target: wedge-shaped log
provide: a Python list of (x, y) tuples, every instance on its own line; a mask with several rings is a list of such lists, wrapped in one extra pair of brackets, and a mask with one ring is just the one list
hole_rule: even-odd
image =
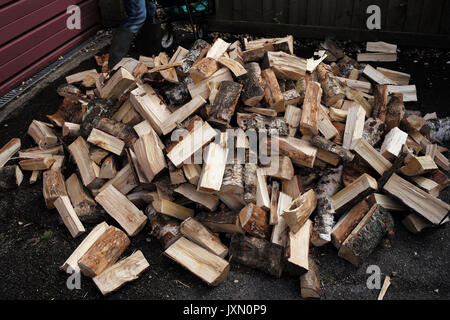
[(309, 218), (312, 213), (316, 208), (317, 204), (317, 199), (314, 190), (309, 190), (309, 191), (295, 199), (282, 213), (281, 216), (283, 217), (290, 229), (291, 233), (296, 234), (302, 227)]
[(345, 92), (342, 87), (340, 83), (334, 76), (331, 71), (327, 70), (321, 63), (316, 70), (318, 79), (320, 83), (323, 90), (324, 104), (328, 107), (335, 105), (339, 100), (343, 100), (345, 97)]
[(106, 222), (102, 222), (92, 229), (92, 230), (83, 240), (80, 244), (74, 251), (71, 255), (64, 263), (60, 268), (68, 273), (72, 274), (74, 272), (79, 272), (80, 270), (78, 265), (78, 261), (92, 246), (97, 240), (109, 227), (109, 226)]
[(262, 71), (261, 76), (263, 82), (264, 88), (264, 95), (265, 101), (271, 109), (273, 109), (277, 112), (283, 112), (285, 109), (284, 97), (281, 90), (276, 76), (273, 70), (269, 68)]
[(376, 171), (381, 175), (382, 175), (392, 167), (392, 163), (384, 157), (375, 149), (363, 138), (356, 141), (353, 148), (356, 152), (359, 155)]
[(373, 251), (379, 244), (384, 236), (393, 229), (394, 225), (393, 219), (390, 213), (380, 206), (374, 205), (342, 244), (339, 250), (338, 256), (353, 264), (354, 266), (359, 267), (363, 262)]
[(89, 156), (89, 149), (87, 144), (85, 140), (81, 136), (75, 140), (68, 148), (74, 160), (77, 165), (80, 175), (84, 185), (89, 188), (97, 186), (102, 180), (99, 177), (99, 172), (97, 173)]
[(130, 95), (130, 101), (136, 110), (143, 118), (149, 122), (149, 123), (158, 134), (162, 134), (162, 125), (166, 120), (170, 118), (171, 113), (167, 106), (163, 103), (154, 90), (154, 89), (147, 85), (143, 85), (132, 91)]
[(113, 186), (111, 185), (97, 195), (95, 199), (105, 210), (108, 214), (118, 222), (122, 226), (129, 236), (135, 236), (140, 232), (147, 222), (147, 218), (134, 204), (129, 201), (125, 195), (124, 195)]
[[(337, 136), (339, 132), (333, 124), (329, 115), (326, 111), (324, 107), (321, 105), (319, 109), (318, 122), (318, 129), (321, 134), (328, 140), (332, 139)], [(330, 113), (331, 115), (331, 110), (335, 108), (330, 108)]]
[(212, 104), (211, 110), (209, 114), (209, 121), (215, 123), (219, 125), (226, 126), (230, 123), (231, 119), (235, 112), (235, 109), (239, 99), (242, 89), (242, 85), (238, 83), (230, 81), (224, 81), (219, 84), (218, 91)]
[(137, 279), (150, 265), (140, 250), (138, 250), (130, 256), (113, 265), (105, 270), (99, 275), (93, 278), (93, 281), (104, 296), (109, 294), (115, 291), (127, 283)]
[(319, 270), (316, 263), (315, 263), (313, 258), (310, 255), (308, 263), (309, 267), (308, 272), (304, 274), (300, 277), (301, 289), (301, 296), (303, 299), (314, 298), (318, 299), (321, 295), (321, 290), (320, 277)]
[(54, 204), (63, 222), (71, 234), (74, 239), (86, 231), (83, 225), (79, 219), (70, 201), (69, 197), (65, 196), (61, 196), (55, 200)]
[(283, 270), (283, 258), (284, 248), (277, 244), (271, 243), (266, 240), (253, 237), (248, 237), (241, 234), (234, 234), (232, 238), (229, 250), (229, 254), (231, 258), (231, 262), (234, 262), (248, 266), (269, 274), (277, 278), (280, 278)]
[(205, 162), (203, 166), (197, 189), (198, 191), (209, 192), (220, 191), (222, 184), (227, 159), (228, 155), (228, 149), (227, 147), (217, 143), (210, 143), (207, 147), (205, 158)]
[(239, 216), (242, 227), (251, 235), (260, 238), (264, 239), (269, 236), (270, 228), (268, 216), (267, 212), (262, 209), (256, 205), (252, 203), (250, 203), (240, 211)]
[(33, 139), (40, 148), (47, 149), (54, 146), (58, 144), (58, 139), (55, 134), (51, 127), (47, 124), (41, 121), (33, 120), (28, 129), (28, 133)]
[(408, 135), (406, 132), (404, 132), (397, 127), (391, 130), (385, 137), (385, 139), (382, 145), (380, 150), (382, 155), (387, 159), (391, 161), (395, 160), (395, 158), (399, 155), (401, 151), (403, 146), (406, 142)]
[(83, 188), (79, 179), (77, 175), (74, 173), (66, 180), (66, 184), (67, 192), (75, 211), (77, 215), (81, 221), (87, 221), (96, 220), (99, 216), (99, 211), (96, 203), (86, 192)]
[(321, 108), (320, 103), (322, 95), (322, 90), (320, 84), (316, 82), (311, 81), (307, 84), (300, 123), (300, 131), (305, 135), (317, 135), (319, 132), (319, 108)]
[(281, 156), (271, 161), (271, 165), (269, 167), (265, 167), (263, 168), (264, 172), (265, 175), (284, 180), (291, 180), (294, 176), (294, 168), (292, 164), (292, 162), (290, 158), (286, 156)]
[(444, 220), (450, 208), (448, 204), (431, 195), (402, 178), (394, 173), (385, 185), (383, 189), (398, 199), (407, 206), (421, 215), (435, 225), (448, 221), (448, 219)]
[(254, 107), (264, 98), (265, 94), (263, 84), (261, 81), (261, 69), (258, 63), (254, 62), (245, 65), (245, 70), (246, 68), (247, 73), (245, 77), (244, 84), (241, 96), (241, 101), (247, 106)]
[(306, 273), (309, 269), (309, 253), (310, 241), (312, 229), (312, 220), (307, 219), (298, 231), (299, 232), (293, 233), (292, 230), (289, 234), (289, 257), (287, 260), (298, 272), (302, 273)]
[(205, 79), (206, 79), (210, 78), (213, 74), (219, 70), (219, 64), (215, 59), (207, 57), (206, 57), (201, 60), (197, 62), (190, 68), (189, 72), (191, 79), (195, 82), (193, 83), (198, 83)]
[(218, 59), (219, 64), (224, 66), (228, 68), (237, 78), (241, 77), (247, 74), (247, 70), (245, 69), (241, 63), (233, 59), (225, 57), (222, 57)]
[(353, 150), (355, 144), (358, 140), (362, 138), (364, 128), (365, 120), (366, 113), (362, 107), (358, 106), (359, 107), (354, 107), (349, 110), (347, 115), (346, 124), (343, 143), (343, 147), (349, 150)]
[(108, 80), (104, 86), (96, 86), (101, 98), (106, 99), (118, 99), (124, 92), (127, 89), (135, 82), (135, 78), (124, 68), (120, 68), (120, 69), (116, 71), (112, 77)]
[(277, 244), (285, 248), (287, 244), (289, 229), (288, 231), (288, 226), (282, 214), (289, 206), (292, 201), (292, 197), (280, 191), (278, 199), (278, 205), (276, 214), (277, 216), (276, 224), (273, 227), (270, 242)]
[(180, 228), (181, 233), (188, 239), (192, 241), (213, 253), (222, 258), (225, 258), (228, 253), (228, 248), (221, 242), (219, 238), (194, 218), (189, 218), (181, 223)]
[[(301, 118), (302, 110), (292, 105), (287, 105), (286, 107), (284, 116), (285, 120), (289, 127), (289, 136), (294, 137), (297, 131)], [(320, 124), (319, 127), (320, 129)]]
[(48, 157), (22, 160), (19, 163), (19, 164), (22, 170), (27, 171), (46, 170), (50, 168), (55, 163), (56, 159), (55, 159), (51, 156)]
[(230, 267), (229, 262), (187, 239), (182, 237), (178, 240), (165, 251), (164, 254), (197, 276), (211, 286), (217, 286), (223, 282), (227, 277)]
[(298, 80), (304, 77), (306, 73), (307, 62), (306, 60), (284, 52), (268, 52), (267, 54), (268, 64), (279, 78), (283, 78), (287, 79)]
[(341, 245), (363, 218), (370, 209), (369, 203), (365, 199), (357, 204), (340, 218), (333, 228), (331, 235), (331, 240), (334, 246), (339, 249)]
[(98, 130), (94, 128), (91, 132), (90, 136), (89, 136), (87, 141), (92, 144), (96, 145), (101, 148), (113, 153), (120, 157), (126, 144), (121, 140), (117, 138), (102, 131)]
[(154, 135), (149, 134), (142, 136), (138, 140), (134, 145), (134, 149), (139, 166), (146, 178), (150, 183), (155, 177), (155, 176), (167, 167), (167, 164), (162, 150), (159, 146), (157, 141)]
[(193, 184), (186, 183), (177, 187), (174, 191), (175, 192), (194, 202), (199, 204), (212, 211), (216, 210), (219, 204), (219, 198), (216, 196), (204, 193), (198, 192)]
[(185, 175), (190, 184), (197, 186), (198, 183), (200, 178), (201, 172), (202, 169), (200, 165), (196, 164), (184, 164), (183, 167), (182, 166)]
[(407, 176), (416, 176), (424, 174), (430, 172), (430, 171), (438, 169), (437, 165), (436, 164), (430, 156), (424, 156), (420, 157), (415, 157), (410, 160), (406, 165), (401, 168), (400, 169), (401, 173)]
[(17, 138), (13, 138), (5, 145), (0, 149), (0, 168), (4, 166), (10, 159), (10, 158), (20, 150), (21, 146), (21, 140)]
[(174, 112), (172, 114), (168, 119), (163, 122), (161, 126), (163, 135), (166, 135), (175, 129), (177, 125), (181, 123), (185, 120), (191, 115), (204, 105), (206, 104), (206, 100), (200, 96), (196, 96), (188, 103), (178, 109)]
[(367, 196), (372, 192), (378, 189), (378, 185), (376, 180), (368, 174), (363, 174), (357, 179), (352, 183), (334, 195), (332, 197), (333, 205), (335, 210), (337, 211), (342, 208), (342, 210), (350, 204), (360, 201)]
[(0, 167), (0, 190), (2, 191), (6, 191), (12, 189), (14, 189), (21, 185), (21, 184), (23, 180), (23, 174), (19, 167), (20, 166), (15, 165), (13, 166), (8, 166)]
[(257, 179), (257, 185), (256, 202), (257, 206), (258, 206), (264, 210), (269, 210), (270, 208), (270, 200), (266, 176), (263, 168), (258, 168), (256, 173)]
[(165, 199), (161, 199), (159, 200), (155, 200), (152, 204), (155, 210), (160, 213), (163, 214), (167, 215), (180, 220), (185, 220), (190, 217), (194, 217), (194, 212), (193, 210), (180, 205)]
[(284, 137), (274, 136), (267, 140), (273, 143), (278, 143), (279, 149), (280, 154), (289, 157), (293, 163), (298, 165), (307, 167), (312, 168), (316, 159), (317, 153), (317, 148), (312, 145), (307, 141), (299, 139), (292, 137)]
[(396, 85), (397, 83), (393, 80), (389, 78), (368, 64), (363, 70), (363, 74), (378, 84), (383, 85)]
[(92, 278), (100, 274), (115, 263), (130, 244), (130, 240), (124, 232), (119, 229), (112, 226), (109, 226), (95, 241), (85, 253), (78, 259), (78, 265), (83, 275)]
[(113, 179), (110, 180), (99, 189), (99, 193), (103, 191), (108, 187), (113, 186), (124, 195), (128, 194), (131, 191), (139, 185), (139, 183), (136, 179), (135, 175), (134, 175), (130, 164), (128, 164), (122, 168)]
[(211, 141), (217, 134), (215, 130), (206, 122), (202, 124), (200, 122), (196, 122), (194, 130), (174, 147), (170, 152), (168, 152), (167, 156), (172, 162), (176, 167), (179, 167), (194, 154), (197, 150), (201, 149), (204, 145)]
[(67, 196), (67, 192), (64, 177), (60, 171), (46, 170), (43, 175), (43, 194), (46, 204), (47, 208), (51, 209), (55, 208), (54, 202), (61, 196)]

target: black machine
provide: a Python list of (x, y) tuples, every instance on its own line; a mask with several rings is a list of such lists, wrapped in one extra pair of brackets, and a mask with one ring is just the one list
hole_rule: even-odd
[(161, 23), (165, 25), (165, 29), (162, 31), (161, 44), (165, 50), (173, 45), (175, 35), (172, 24), (173, 22), (186, 21), (191, 25), (193, 33), (196, 39), (204, 37), (204, 22), (206, 17), (213, 14), (215, 10), (215, 2), (212, 0), (158, 0), (157, 3), (159, 16), (158, 17)]

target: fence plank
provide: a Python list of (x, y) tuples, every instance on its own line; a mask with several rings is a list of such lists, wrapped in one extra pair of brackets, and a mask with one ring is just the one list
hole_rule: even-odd
[(289, 9), (290, 7), (289, 16), (289, 23), (291, 24), (295, 24), (302, 25), (306, 24), (307, 4), (308, 0), (290, 0), (289, 3)]
[[(437, 33), (439, 30), (441, 19), (442, 13), (442, 9), (444, 4), (444, 0), (435, 0), (433, 1), (426, 1), (422, 10), (422, 15), (420, 21), (419, 28), (418, 32), (423, 33)], [(448, 19), (448, 15), (447, 17), (443, 17), (444, 19)]]
[(336, 2), (338, 1), (334, 0), (321, 0), (321, 8), (320, 21), (320, 25), (325, 26), (335, 26), (336, 6), (337, 8)]
[(234, 21), (241, 21), (242, 19), (243, 8), (242, 5), (243, 1), (239, 0), (232, 0), (233, 5), (233, 9), (232, 11), (233, 15), (232, 16)]
[(406, 20), (403, 29), (403, 31), (408, 32), (417, 32), (419, 28), (420, 20), (422, 13), (423, 5), (424, 7), (425, 0), (410, 0), (407, 2), (406, 15)]
[(403, 30), (406, 19), (407, 6), (407, 2), (403, 0), (390, 0), (387, 13), (386, 12), (387, 18), (386, 25), (384, 29), (391, 31), (399, 31)]
[(275, 12), (276, 16), (275, 17), (279, 23), (288, 23), (289, 21), (289, 1), (287, 0), (275, 0)]
[(320, 21), (321, 2), (316, 0), (309, 0), (308, 3), (306, 21), (307, 21), (307, 25), (319, 25)]
[(446, 0), (442, 12), (441, 25), (440, 29), (440, 33), (445, 34), (450, 34), (450, 19), (445, 17), (450, 17), (450, 0)]
[(233, 2), (229, 0), (216, 0), (216, 15), (218, 19), (232, 20), (233, 16)]
[(338, 6), (337, 4), (336, 9), (335, 26), (340, 27), (351, 27), (352, 23), (352, 17), (354, 4), (354, 0), (340, 0)]
[(263, 21), (266, 22), (274, 22), (273, 18), (275, 17), (274, 1), (272, 0), (263, 0)]

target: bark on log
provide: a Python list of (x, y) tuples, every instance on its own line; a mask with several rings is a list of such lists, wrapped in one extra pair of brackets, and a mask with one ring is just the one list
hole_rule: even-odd
[(246, 106), (254, 107), (263, 99), (265, 94), (263, 86), (261, 82), (261, 69), (258, 63), (254, 62), (245, 65), (245, 69), (247, 70), (247, 74), (242, 82), (244, 83), (242, 92), (241, 96), (241, 100)]
[(387, 108), (388, 98), (388, 94), (387, 85), (383, 84), (384, 85), (378, 85), (376, 86), (374, 91), (375, 91), (374, 97), (375, 101), (374, 106), (372, 112), (372, 117), (379, 120), (384, 123), (386, 120)]
[(245, 234), (245, 232), (242, 228), (239, 219), (239, 215), (235, 212), (228, 211), (226, 212), (203, 212), (198, 214), (195, 218), (200, 222), (209, 228), (212, 232), (227, 233), (238, 233)]
[(181, 71), (186, 74), (188, 73), (190, 68), (194, 65), (195, 62), (203, 58), (207, 53), (210, 48), (210, 44), (205, 41), (201, 39), (197, 39), (189, 51), (185, 58), (181, 67)]
[(257, 165), (253, 163), (246, 163), (244, 166), (244, 201), (247, 203), (256, 203), (257, 183)]
[(368, 118), (365, 122), (362, 136), (371, 146), (375, 146), (381, 139), (385, 130), (385, 125), (380, 119)]
[(224, 81), (219, 84), (217, 95), (214, 100), (209, 116), (209, 121), (217, 124), (221, 126), (228, 126), (235, 111), (236, 106), (240, 95), (242, 90), (242, 85), (231, 81)]
[(446, 117), (448, 118), (440, 119), (432, 119), (427, 121), (427, 123), (430, 129), (430, 137), (434, 139), (436, 139), (444, 143), (450, 141), (450, 117)]
[(388, 131), (395, 127), (398, 127), (406, 112), (403, 101), (403, 93), (395, 93), (390, 95), (390, 100), (387, 106), (386, 116), (385, 123), (386, 127), (386, 131)]
[(221, 192), (225, 193), (242, 194), (244, 193), (244, 188), (243, 173), (244, 169), (242, 164), (239, 164), (236, 159), (234, 164), (229, 164), (226, 166), (224, 175), (222, 183)]
[(152, 205), (148, 205), (145, 211), (150, 223), (151, 228), (150, 235), (156, 237), (160, 242), (164, 250), (165, 250), (178, 240), (182, 236), (180, 232), (180, 225), (178, 221), (168, 216), (159, 213), (154, 209)]
[(301, 287), (301, 297), (305, 299), (310, 298), (320, 298), (321, 294), (320, 276), (318, 267), (311, 255), (308, 262), (309, 268), (308, 272), (304, 274), (300, 277)]
[(86, 107), (86, 111), (83, 116), (80, 127), (80, 133), (83, 137), (87, 139), (90, 134), (91, 130), (96, 127), (98, 122), (103, 118), (109, 118), (113, 116), (114, 110), (114, 105), (109, 100), (103, 99), (92, 99)]
[(129, 148), (131, 148), (138, 138), (132, 126), (123, 123), (107, 118), (100, 118), (95, 126), (95, 128), (113, 136), (125, 142), (125, 145)]
[(320, 64), (316, 69), (317, 75), (322, 88), (323, 88), (323, 94), (324, 104), (328, 107), (335, 105), (339, 100), (343, 100), (345, 97), (345, 92), (342, 88), (340, 82), (336, 79), (332, 73), (325, 68), (323, 64)]
[(350, 162), (354, 159), (354, 154), (348, 150), (320, 136), (316, 135), (311, 139), (311, 143), (315, 146), (319, 148), (333, 153), (337, 155), (345, 162)]
[(270, 233), (270, 229), (269, 220), (267, 212), (262, 209), (254, 204), (250, 203), (240, 211), (239, 216), (242, 227), (251, 235), (258, 238), (265, 239), (269, 237)]
[(287, 136), (289, 133), (289, 127), (285, 119), (281, 118), (274, 118), (256, 114), (251, 114), (237, 113), (237, 122), (239, 127), (244, 131), (249, 130), (264, 131), (268, 133), (269, 136), (274, 135)]
[(283, 269), (283, 262), (284, 248), (280, 245), (271, 243), (265, 240), (252, 237), (248, 237), (241, 234), (234, 234), (232, 238), (229, 251), (230, 251), (231, 262), (236, 262), (259, 270), (269, 274), (280, 279)]

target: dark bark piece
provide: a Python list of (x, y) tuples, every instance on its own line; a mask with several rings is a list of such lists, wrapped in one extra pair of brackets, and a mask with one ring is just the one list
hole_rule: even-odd
[(401, 126), (399, 125), (404, 116), (406, 111), (403, 101), (403, 94), (399, 93), (395, 93), (390, 95), (390, 100), (387, 106), (385, 123), (386, 127), (386, 132), (390, 131), (392, 128)]
[(14, 166), (9, 166), (1, 167), (0, 170), (0, 191), (6, 191), (8, 190), (17, 188), (21, 183), (23, 179), (23, 175), (18, 165), (12, 165)]
[(387, 107), (388, 94), (387, 85), (377, 85), (374, 90), (375, 92), (374, 97), (375, 101), (373, 110), (372, 111), (372, 117), (380, 120), (384, 123), (386, 121)]
[(80, 133), (83, 137), (87, 139), (91, 132), (93, 128), (95, 128), (100, 119), (105, 118), (111, 118), (114, 113), (114, 105), (109, 100), (103, 99), (95, 99), (90, 101), (86, 107), (86, 111), (83, 117), (80, 127)]
[(129, 148), (131, 148), (138, 138), (138, 137), (133, 128), (130, 126), (121, 122), (116, 121), (108, 118), (100, 118), (95, 127), (95, 128), (113, 136), (125, 142), (125, 145)]
[(256, 164), (252, 163), (246, 163), (244, 166), (244, 201), (247, 203), (256, 203), (257, 183), (257, 177), (256, 173), (258, 168)]
[(244, 83), (242, 92), (241, 96), (241, 100), (246, 106), (254, 107), (263, 99), (265, 94), (263, 86), (261, 82), (261, 69), (258, 63), (254, 62), (245, 65), (245, 69), (247, 70), (247, 75), (244, 77), (243, 82)]
[(178, 221), (165, 215), (160, 214), (154, 209), (152, 205), (148, 205), (145, 211), (146, 214), (149, 219), (149, 221), (151, 228), (150, 235), (156, 237), (160, 242), (164, 250), (168, 248), (182, 236), (180, 232), (180, 225)]
[(252, 203), (250, 203), (240, 211), (239, 216), (242, 227), (251, 235), (258, 238), (267, 239), (270, 234), (270, 228), (268, 216), (268, 213), (259, 207)]
[(229, 211), (227, 212), (203, 212), (196, 215), (195, 219), (202, 223), (214, 232), (227, 233), (238, 233), (245, 234), (245, 232), (242, 228), (239, 219), (238, 213)]
[(316, 135), (311, 139), (311, 143), (317, 147), (324, 150), (328, 151), (337, 155), (345, 162), (350, 162), (354, 159), (354, 154), (348, 150), (320, 136)]
[(220, 84), (211, 110), (209, 114), (210, 116), (208, 121), (214, 124), (217, 124), (221, 126), (228, 126), (235, 111), (236, 106), (242, 90), (242, 85), (239, 84), (232, 81), (224, 81), (220, 83)]
[(358, 268), (362, 264), (379, 244), (386, 234), (394, 228), (394, 222), (390, 213), (379, 205), (374, 205), (341, 246), (338, 255), (351, 263)]
[(427, 124), (430, 130), (430, 134), (429, 134), (431, 138), (436, 139), (444, 143), (448, 142), (450, 139), (450, 117), (446, 117), (448, 118), (440, 119), (435, 119), (429, 120), (428, 119)]
[(339, 100), (343, 100), (345, 97), (345, 92), (342, 87), (340, 83), (334, 76), (331, 71), (327, 70), (323, 64), (320, 64), (316, 69), (318, 79), (323, 89), (323, 99), (326, 106), (330, 107), (336, 104)]
[(248, 237), (241, 234), (234, 234), (231, 241), (229, 252), (232, 262), (236, 262), (269, 274), (280, 279), (283, 269), (283, 264), (284, 248), (280, 245), (271, 243), (265, 240), (252, 237)]
[(383, 190), (382, 189), (386, 183), (391, 177), (394, 173), (398, 171), (403, 165), (405, 160), (409, 153), (408, 152), (406, 148), (408, 147), (404, 146), (403, 146), (402, 150), (395, 160), (390, 168), (386, 171), (383, 174), (379, 179), (378, 182), (377, 180), (379, 190)]
[(186, 74), (188, 73), (190, 69), (194, 64), (197, 61), (201, 59), (206, 56), (207, 53), (211, 46), (210, 44), (205, 41), (201, 39), (199, 39), (195, 41), (195, 42), (185, 57), (185, 58), (181, 67), (181, 71)]
[(245, 131), (253, 129), (259, 132), (261, 130), (265, 131), (270, 135), (274, 135), (287, 136), (289, 133), (289, 126), (283, 118), (274, 118), (256, 114), (237, 113), (237, 122), (239, 127)]
[(363, 133), (363, 139), (365, 139), (370, 146), (374, 146), (379, 142), (380, 142), (384, 132), (385, 132), (385, 125), (380, 119), (368, 118), (365, 122)]
[(170, 105), (175, 106), (180, 106), (184, 105), (190, 101), (191, 100), (191, 96), (186, 83), (185, 81), (181, 81), (180, 83), (169, 88), (164, 91), (164, 94)]

